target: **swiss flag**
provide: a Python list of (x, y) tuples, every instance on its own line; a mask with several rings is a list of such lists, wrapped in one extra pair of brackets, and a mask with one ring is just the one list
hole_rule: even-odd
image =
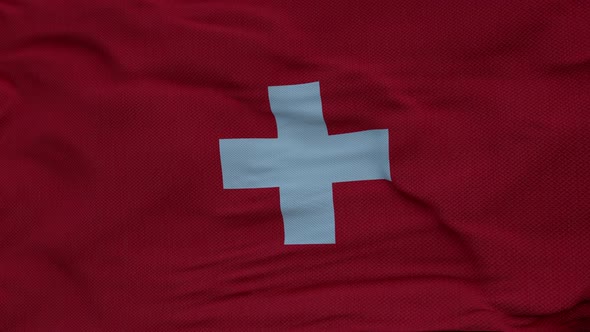
[(360, 331), (494, 330), (509, 331), (584, 331), (590, 327), (590, 3), (573, 0), (384, 1), (0, 0), (0, 331), (281, 331), (285, 330)]

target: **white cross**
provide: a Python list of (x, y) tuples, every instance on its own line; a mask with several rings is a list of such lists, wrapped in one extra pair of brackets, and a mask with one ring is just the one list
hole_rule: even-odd
[(335, 222), (332, 189), (332, 183), (340, 182), (385, 179), (390, 180), (388, 129), (371, 130), (335, 135), (329, 135), (323, 118), (319, 82), (303, 84), (267, 87), (271, 109), (277, 124), (278, 138), (219, 139), (223, 182), (224, 189), (264, 188), (279, 187), (280, 197), (280, 205), (284, 223), (284, 244), (335, 244)]

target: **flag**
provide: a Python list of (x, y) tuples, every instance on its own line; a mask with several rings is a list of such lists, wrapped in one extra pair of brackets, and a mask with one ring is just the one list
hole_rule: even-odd
[(590, 4), (581, 0), (414, 1), (110, 0), (0, 0), (0, 331), (281, 331), (286, 330), (359, 331), (493, 330), (498, 331), (582, 331), (590, 328), (590, 24)]

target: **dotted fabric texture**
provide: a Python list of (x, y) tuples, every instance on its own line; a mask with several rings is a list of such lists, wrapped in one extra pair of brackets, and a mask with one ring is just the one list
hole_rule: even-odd
[[(0, 0), (0, 331), (379, 331), (485, 330), (504, 331), (589, 331), (590, 327), (590, 2), (581, 0), (317, 1), (210, 0)], [(285, 245), (279, 188), (223, 189), (219, 139), (277, 137), (276, 123), (269, 104), (267, 87), (320, 81), (323, 115), (330, 135), (385, 128), (389, 131), (390, 180), (333, 183), (336, 243), (324, 245)]]

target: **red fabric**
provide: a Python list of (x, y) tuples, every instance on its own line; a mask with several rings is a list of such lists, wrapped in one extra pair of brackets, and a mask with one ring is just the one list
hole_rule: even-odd
[[(0, 331), (95, 331), (324, 330), (389, 331), (463, 329), (518, 331), (582, 331), (590, 326), (590, 4), (581, 0), (324, 1), (0, 0)], [(391, 181), (367, 181), (333, 184), (337, 244), (284, 246), (278, 189), (223, 190), (218, 139), (276, 137), (276, 125), (268, 104), (267, 86), (320, 81), (324, 114), (330, 134), (389, 128)]]

